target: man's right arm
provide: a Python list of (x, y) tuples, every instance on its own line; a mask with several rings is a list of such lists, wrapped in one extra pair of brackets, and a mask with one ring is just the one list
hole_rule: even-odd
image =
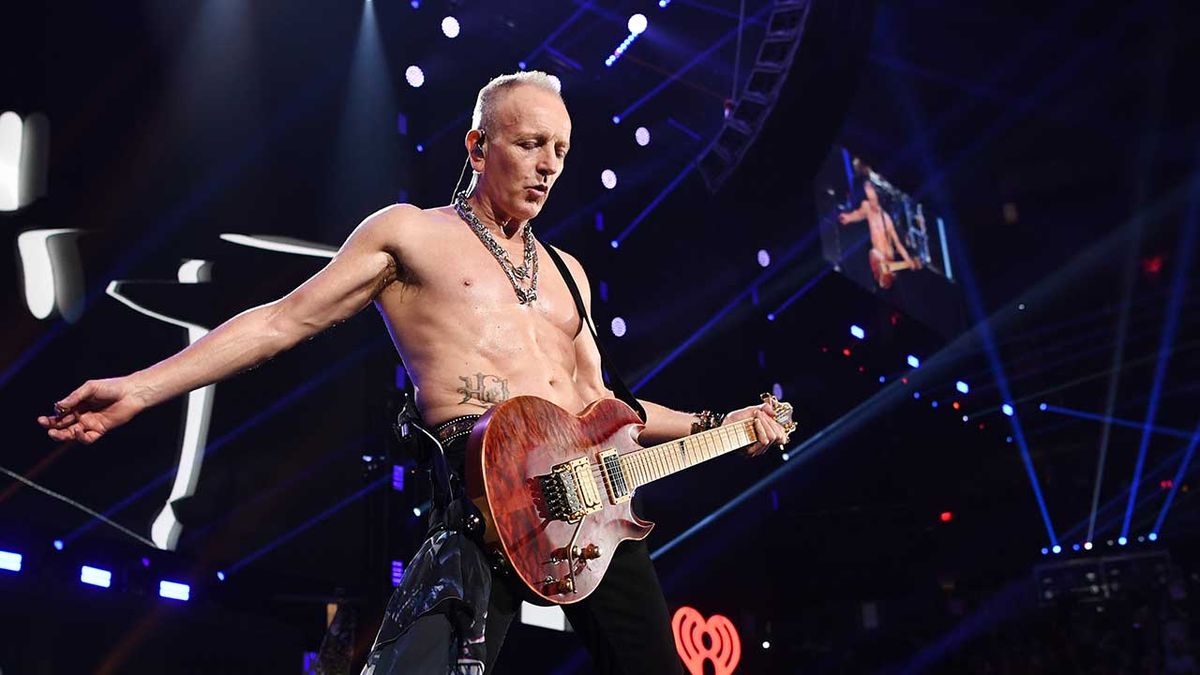
[(57, 415), (37, 419), (53, 439), (90, 443), (144, 409), (255, 366), (331, 326), (356, 314), (397, 278), (396, 260), (391, 252), (406, 221), (418, 212), (413, 206), (397, 205), (382, 210), (365, 219), (347, 239), (333, 259), (319, 272), (281, 299), (245, 311), (226, 321), (189, 347), (150, 367), (124, 377), (89, 381), (56, 404)]

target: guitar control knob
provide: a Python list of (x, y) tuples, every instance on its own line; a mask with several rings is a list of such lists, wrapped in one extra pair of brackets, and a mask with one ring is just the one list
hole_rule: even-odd
[(562, 594), (574, 592), (575, 588), (573, 580), (569, 577), (565, 577), (558, 580), (557, 585), (557, 591)]
[(589, 560), (599, 558), (602, 554), (602, 548), (594, 544), (589, 544), (582, 549), (582, 557)]

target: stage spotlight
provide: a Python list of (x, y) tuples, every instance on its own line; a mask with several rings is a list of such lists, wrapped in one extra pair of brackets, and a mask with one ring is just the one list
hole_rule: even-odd
[(1072, 550), (1074, 551), (1078, 551), (1080, 550), (1080, 546), (1079, 544), (1076, 544), (1072, 545)]
[(919, 391), (914, 391), (913, 394), (913, 398), (918, 400), (922, 397)]
[(410, 5), (415, 11), (415, 9), (419, 9), (420, 5), (420, 0), (412, 0), (410, 1)]
[(447, 37), (452, 39), (457, 37), (460, 32), (460, 26), (458, 20), (452, 16), (446, 16), (441, 23), (441, 27), (443, 34)]
[(525, 70), (527, 67), (527, 63), (524, 61), (518, 61), (518, 66), (520, 70)]
[(424, 74), (421, 68), (415, 65), (411, 65), (406, 69), (405, 74), (406, 80), (409, 85), (415, 88), (419, 88), (424, 84), (425, 78)]
[(919, 368), (920, 364), (920, 360), (915, 356), (911, 354), (907, 356), (907, 363), (910, 367), (914, 368)]
[(762, 643), (762, 648), (765, 649), (769, 649), (770, 647), (770, 642), (764, 640)]
[(610, 169), (606, 169), (602, 172), (601, 177), (602, 183), (604, 187), (611, 190), (615, 188), (617, 184), (617, 177), (614, 171)]
[(424, 152), (424, 148), (423, 144), (418, 144), (414, 147), (418, 153), (422, 153)]
[(99, 587), (108, 588), (111, 586), (112, 573), (106, 570), (85, 565), (81, 567), (80, 579), (83, 583)]
[(20, 572), (22, 565), (22, 555), (14, 552), (4, 551), (0, 551), (0, 570), (5, 570), (15, 572)]
[(627, 27), (631, 34), (639, 35), (647, 29), (648, 25), (648, 21), (644, 14), (638, 13), (634, 13), (629, 19), (627, 23)]
[(1089, 541), (1084, 543), (1083, 548), (1086, 550), (1092, 550), (1093, 546), (1092, 542)]
[(614, 317), (611, 322), (611, 330), (614, 336), (621, 337), (625, 335), (627, 326), (625, 320), (620, 317)]
[(612, 240), (610, 243), (612, 248), (615, 249), (619, 248), (619, 241), (617, 240)]
[(791, 458), (790, 457), (789, 453), (785, 452), (781, 453), (781, 460), (783, 461), (787, 461)]
[(770, 321), (774, 321), (776, 317), (774, 313), (769, 313), (767, 316), (767, 320)]
[(404, 561), (392, 560), (391, 576), (393, 587), (397, 587), (400, 585), (404, 572)]
[(960, 393), (965, 394), (969, 394), (969, 385), (965, 382), (960, 380), (956, 382), (956, 388)]
[(1010, 436), (1006, 436), (1006, 443), (1007, 443), (1011, 444), (1013, 441), (1013, 439), (1011, 435)]
[(1049, 552), (1047, 548), (1044, 547), (1040, 549), (1042, 555), (1047, 555)]
[(420, 507), (419, 506), (412, 509), (414, 516), (419, 517), (423, 514)]
[(963, 415), (962, 417), (962, 421), (965, 423), (969, 421), (969, 416), (967, 415)]
[(669, 5), (671, 0), (659, 0), (658, 5), (661, 8), (665, 8)]
[(758, 263), (761, 267), (765, 268), (769, 266), (771, 260), (769, 252), (764, 249), (760, 249), (757, 253), (756, 259)]
[(190, 600), (190, 586), (182, 583), (163, 580), (159, 584), (159, 595), (164, 598), (185, 601)]
[(860, 340), (865, 339), (865, 333), (864, 329), (857, 325), (850, 325), (850, 334), (854, 337)]
[(1003, 414), (1010, 417), (1013, 415), (1013, 409), (1010, 404), (1005, 403), (1001, 407)]
[(638, 127), (635, 132), (635, 140), (639, 146), (647, 146), (650, 142), (650, 131), (645, 127)]
[(1039, 410), (1043, 411), (1047, 411), (1048, 405), (1044, 402), (1039, 405)]
[(226, 576), (224, 572), (219, 570), (216, 574), (217, 579), (222, 582), (226, 580)]
[(1052, 548), (1052, 552), (1055, 554), (1060, 554), (1062, 549), (1060, 545), (1055, 544)]
[(1157, 541), (1158, 537), (1157, 533), (1153, 532), (1152, 532), (1148, 535), (1147, 535), (1149, 540), (1153, 542)]
[(1128, 542), (1127, 538), (1124, 536), (1122, 536), (1117, 539), (1117, 543), (1121, 546), (1125, 546)]
[(1026, 305), (1024, 303), (1020, 303), (1018, 306), (1018, 309), (1022, 311), (1023, 311), (1026, 309)]
[(61, 551), (64, 549), (64, 542), (61, 540), (56, 540), (53, 542), (53, 546), (56, 550)]
[(878, 382), (882, 384), (886, 382), (886, 376), (882, 375), (881, 374), (878, 378)]
[(937, 408), (939, 405), (938, 401), (934, 400), (932, 401), (931, 402), (931, 407), (933, 408)]
[(940, 518), (941, 522), (946, 523), (953, 521), (953, 513), (949, 511), (945, 511), (940, 513)]

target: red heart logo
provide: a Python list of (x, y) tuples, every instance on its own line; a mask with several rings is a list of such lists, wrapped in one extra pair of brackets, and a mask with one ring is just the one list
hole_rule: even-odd
[(712, 660), (716, 675), (731, 675), (740, 661), (741, 645), (737, 630), (729, 619), (721, 615), (713, 615), (706, 620), (698, 611), (690, 607), (682, 607), (673, 615), (672, 628), (678, 652), (691, 675), (704, 675), (703, 665), (705, 660)]

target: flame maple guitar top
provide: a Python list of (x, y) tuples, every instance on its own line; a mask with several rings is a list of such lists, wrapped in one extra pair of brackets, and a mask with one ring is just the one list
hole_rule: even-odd
[[(599, 584), (620, 541), (645, 538), (654, 526), (633, 514), (628, 498), (615, 504), (598, 469), (600, 452), (615, 450), (620, 455), (641, 448), (634, 439), (641, 429), (641, 420), (629, 406), (617, 399), (603, 399), (590, 404), (577, 416), (542, 398), (523, 396), (510, 399), (492, 408), (476, 423), (468, 444), (466, 466), (468, 495), (483, 513), (487, 522), (484, 544), (501, 552), (518, 577), (541, 604), (569, 604), (586, 598)], [(586, 457), (597, 488), (601, 507), (574, 523), (549, 515), (540, 478), (551, 474), (555, 466)], [(584, 554), (570, 555), (573, 546)]]

